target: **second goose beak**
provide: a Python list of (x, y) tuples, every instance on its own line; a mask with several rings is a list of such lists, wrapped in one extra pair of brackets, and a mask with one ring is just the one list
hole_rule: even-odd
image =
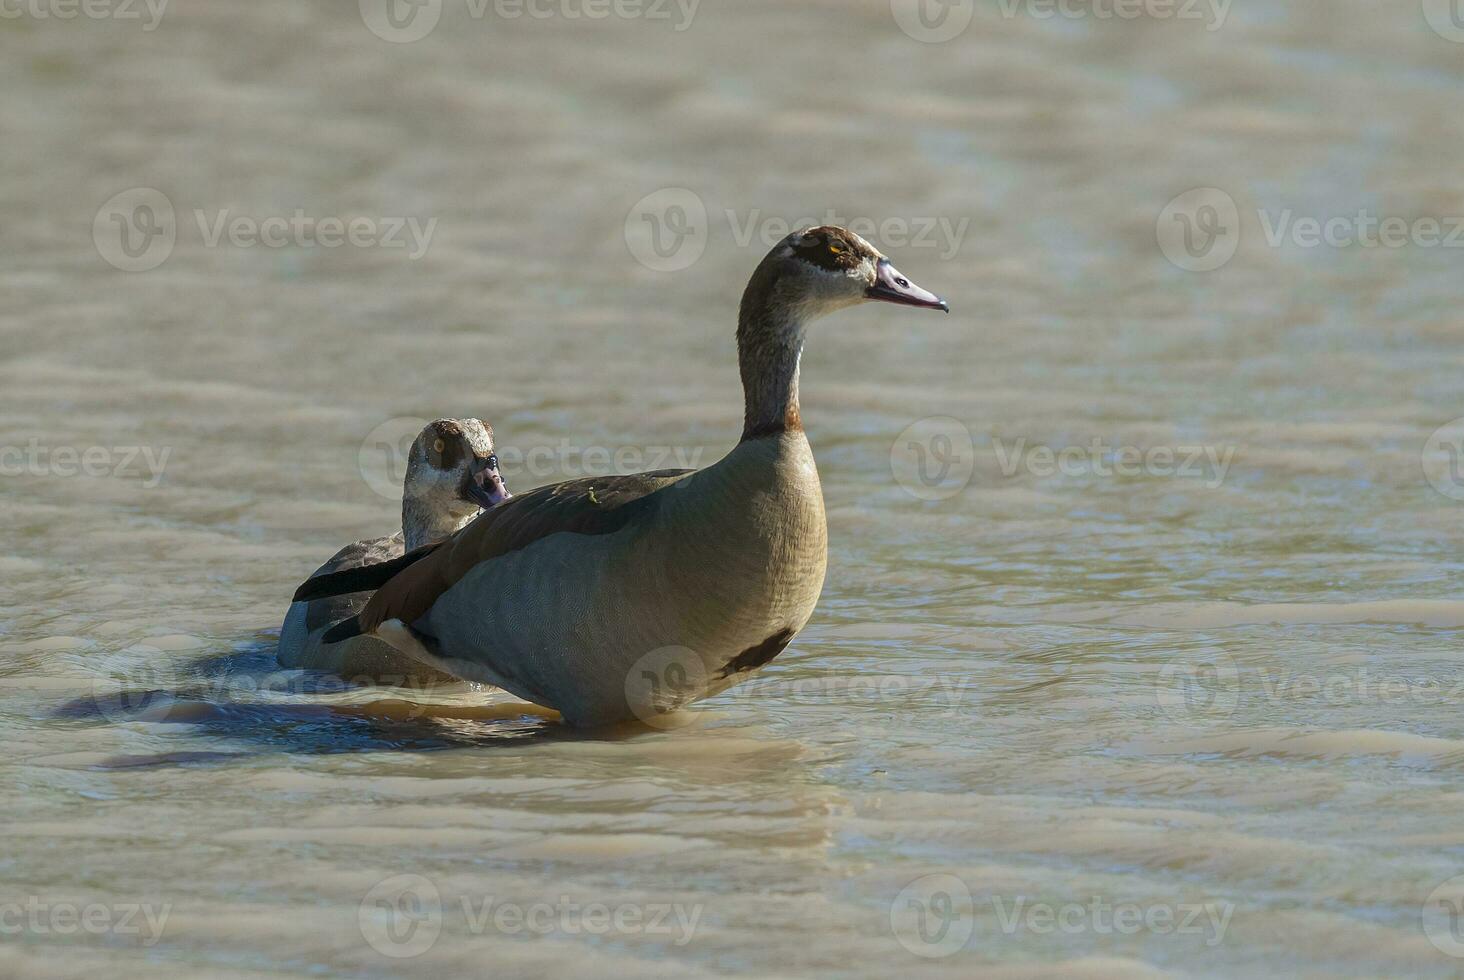
[(508, 490), (499, 472), (496, 454), (482, 461), (472, 474), (467, 490), (467, 496), (484, 509), (490, 509), (511, 498), (512, 494)]
[(893, 266), (888, 259), (882, 258), (877, 263), (876, 282), (866, 289), (865, 296), (870, 299), (924, 308), (938, 309), (949, 313), (949, 303), (932, 293), (912, 283)]

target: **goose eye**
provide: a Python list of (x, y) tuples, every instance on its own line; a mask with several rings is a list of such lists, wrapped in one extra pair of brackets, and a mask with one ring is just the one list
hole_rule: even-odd
[(496, 454), (491, 454), (488, 456), (487, 463), (488, 467), (495, 470), (498, 469), (499, 463)]
[(433, 445), (434, 451), (440, 455), (445, 449), (445, 440), (439, 437), (435, 441)]

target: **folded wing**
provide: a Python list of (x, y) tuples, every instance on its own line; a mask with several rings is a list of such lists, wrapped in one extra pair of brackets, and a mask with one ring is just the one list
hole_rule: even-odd
[(356, 619), (344, 621), (324, 636), (329, 643), (360, 633), (371, 633), (382, 623), (393, 618), (409, 625), (424, 615), (444, 592), (480, 563), (524, 548), (545, 537), (560, 533), (595, 535), (613, 533), (638, 520), (643, 520), (659, 505), (660, 492), (695, 472), (691, 470), (664, 470), (631, 475), (594, 477), (563, 482), (523, 493), (488, 511), (438, 545), (421, 548), (394, 561), (311, 580), (311, 596), (337, 594), (329, 590), (350, 591), (376, 587), (377, 591)]

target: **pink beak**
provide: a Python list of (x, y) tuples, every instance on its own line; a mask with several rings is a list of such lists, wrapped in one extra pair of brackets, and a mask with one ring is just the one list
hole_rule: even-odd
[(939, 309), (948, 313), (949, 305), (938, 296), (914, 284), (901, 274), (887, 259), (881, 258), (877, 264), (877, 281), (866, 290), (866, 296), (871, 299), (923, 308)]
[(511, 498), (512, 494), (508, 491), (496, 465), (486, 464), (474, 474), (468, 486), (468, 496), (483, 509), (490, 509)]

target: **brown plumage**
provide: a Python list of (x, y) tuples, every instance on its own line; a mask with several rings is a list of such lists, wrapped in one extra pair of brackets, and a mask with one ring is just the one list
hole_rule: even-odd
[(437, 419), (423, 428), (410, 447), (402, 497), (402, 530), (390, 536), (357, 541), (341, 549), (298, 588), (281, 629), (277, 657), (282, 666), (328, 671), (356, 681), (415, 686), (458, 682), (456, 678), (406, 657), (385, 643), (369, 636), (352, 643), (338, 643), (357, 634), (347, 629), (329, 641), (326, 634), (339, 622), (351, 622), (367, 603), (367, 596), (349, 594), (376, 587), (432, 549), (406, 550), (423, 542), (439, 542), (474, 516), (492, 492), (507, 493), (497, 468), (491, 427), (477, 419)]
[[(613, 533), (656, 502), (653, 496), (692, 470), (666, 470), (630, 475), (616, 475), (579, 479), (542, 487), (520, 495), (486, 512), (451, 538), (400, 558), (392, 568), (375, 568), (375, 574), (390, 573), (354, 621), (343, 623), (325, 636), (333, 643), (359, 632), (369, 633), (391, 618), (410, 624), (425, 614), (438, 597), (478, 563), (519, 550), (548, 535), (559, 533), (593, 535)], [(350, 587), (354, 590), (373, 586), (350, 577), (366, 570), (352, 570), (336, 581), (314, 580), (306, 585), (327, 593), (334, 588)]]
[(943, 301), (903, 278), (875, 248), (845, 228), (825, 227), (794, 233), (776, 246), (753, 273), (743, 297), (736, 337), (745, 405), (742, 440), (728, 455), (705, 469), (582, 479), (536, 489), (488, 511), (439, 546), (384, 570), (362, 569), (318, 585), (321, 591), (380, 586), (357, 618), (336, 630), (374, 632), (423, 662), (469, 680), (490, 683), (560, 712), (571, 725), (598, 725), (649, 714), (714, 693), (746, 677), (777, 656), (810, 619), (821, 590), (826, 566), (827, 534), (821, 489), (799, 410), (799, 362), (808, 322), (869, 299), (945, 310)]

